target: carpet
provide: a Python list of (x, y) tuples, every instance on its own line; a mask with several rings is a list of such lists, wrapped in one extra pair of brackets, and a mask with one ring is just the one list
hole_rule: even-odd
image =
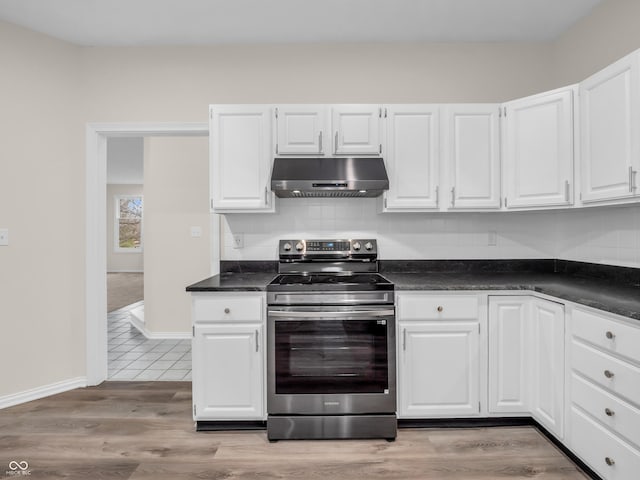
[(144, 273), (107, 273), (107, 311), (110, 312), (140, 301), (144, 299)]

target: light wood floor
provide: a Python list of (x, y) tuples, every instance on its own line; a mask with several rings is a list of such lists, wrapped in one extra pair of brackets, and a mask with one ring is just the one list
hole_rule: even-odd
[(540, 480), (585, 480), (586, 476), (537, 430), (531, 427), (480, 428), (474, 429), (400, 429), (396, 442), (382, 440), (292, 441), (268, 442), (264, 431), (236, 432), (196, 432), (191, 417), (191, 384), (187, 382), (106, 382), (102, 386), (76, 390), (0, 411), (0, 478), (4, 475), (10, 461), (28, 461), (31, 478), (102, 479), (266, 479), (336, 480), (340, 479), (459, 480), (535, 479)]

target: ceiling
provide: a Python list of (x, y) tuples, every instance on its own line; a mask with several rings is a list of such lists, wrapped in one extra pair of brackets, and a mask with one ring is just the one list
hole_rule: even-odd
[(555, 39), (604, 0), (0, 0), (0, 19), (82, 46), (212, 45), (217, 44), (283, 43), (392, 42), (539, 42)]

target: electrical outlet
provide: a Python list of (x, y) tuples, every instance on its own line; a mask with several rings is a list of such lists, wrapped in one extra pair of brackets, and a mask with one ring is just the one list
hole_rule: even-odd
[(488, 245), (491, 246), (496, 246), (497, 244), (497, 232), (495, 231), (489, 231), (488, 234)]
[(191, 237), (194, 238), (200, 238), (202, 235), (202, 228), (199, 226), (192, 226), (191, 229)]
[(0, 246), (8, 246), (9, 244), (9, 230), (7, 229), (0, 229)]
[(243, 233), (235, 233), (237, 234), (233, 234), (233, 248), (236, 249), (240, 249), (244, 247), (244, 237)]

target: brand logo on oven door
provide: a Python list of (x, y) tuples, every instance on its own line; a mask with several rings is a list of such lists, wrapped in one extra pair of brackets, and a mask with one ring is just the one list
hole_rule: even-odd
[(340, 402), (334, 401), (326, 401), (324, 402), (323, 402), (325, 406), (339, 406), (340, 404)]
[(377, 320), (377, 324), (380, 325), (386, 325), (387, 323), (387, 321), (385, 320)]

